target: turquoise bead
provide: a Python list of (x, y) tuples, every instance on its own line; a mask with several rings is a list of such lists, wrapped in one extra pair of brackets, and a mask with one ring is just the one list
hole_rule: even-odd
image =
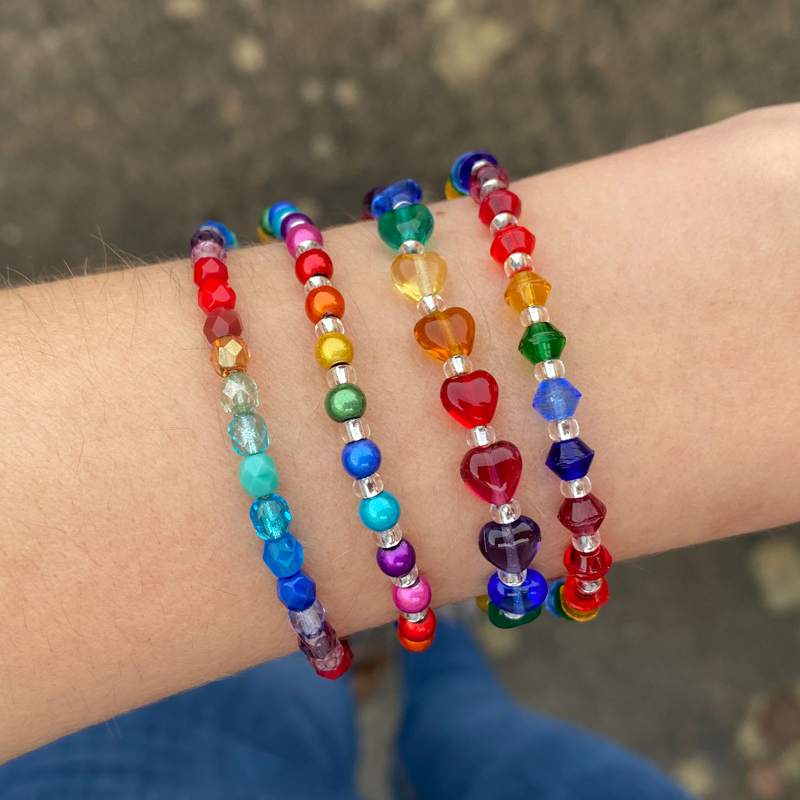
[(273, 458), (268, 453), (263, 452), (244, 457), (239, 464), (239, 477), (242, 487), (247, 494), (254, 498), (259, 498), (273, 493), (278, 489), (279, 483), (278, 471)]
[(276, 493), (253, 500), (250, 511), (250, 518), (258, 536), (264, 539), (279, 539), (287, 534), (291, 525), (292, 517), (288, 504), (284, 498)]
[(398, 522), (400, 515), (400, 506), (396, 497), (388, 491), (384, 491), (374, 497), (362, 499), (359, 506), (359, 515), (363, 524), (369, 529), (375, 531), (382, 531), (390, 529)]
[(276, 540), (267, 540), (264, 547), (263, 560), (272, 573), (279, 578), (285, 578), (293, 575), (301, 569), (303, 562), (303, 549), (300, 543), (290, 534)]
[(399, 249), (403, 242), (410, 240), (415, 240), (425, 244), (433, 233), (434, 223), (433, 217), (429, 209), (424, 204), (413, 204), (404, 206), (388, 211), (381, 216), (378, 222), (378, 231), (381, 239), (394, 249)]
[(268, 432), (265, 420), (259, 414), (245, 414), (234, 417), (229, 424), (228, 432), (234, 452), (238, 455), (252, 455), (265, 451), (269, 446)]

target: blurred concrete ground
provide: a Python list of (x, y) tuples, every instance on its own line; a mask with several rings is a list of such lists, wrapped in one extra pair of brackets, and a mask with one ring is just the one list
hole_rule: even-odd
[[(760, 105), (792, 101), (800, 95), (800, 3), (789, 0), (661, 0), (657, 2), (565, 0), (331, 0), (326, 2), (173, 0), (2, 0), (0, 18), (0, 262), (13, 281), (120, 262), (119, 252), (145, 261), (186, 252), (187, 233), (208, 216), (224, 219), (247, 241), (261, 207), (279, 198), (292, 199), (327, 225), (342, 223), (357, 213), (366, 187), (411, 174), (438, 196), (449, 163), (460, 151), (480, 146), (495, 151), (514, 176), (522, 176), (676, 133)], [(569, 626), (544, 618), (533, 628), (499, 634), (475, 618), (481, 637), (507, 683), (522, 701), (618, 737), (673, 771), (697, 794), (716, 800), (800, 798), (800, 550), (793, 531), (702, 546), (614, 568), (614, 601), (595, 625)], [(398, 701), (391, 680), (384, 680), (362, 715), (368, 730), (362, 782), (372, 798), (385, 797), (386, 747)]]

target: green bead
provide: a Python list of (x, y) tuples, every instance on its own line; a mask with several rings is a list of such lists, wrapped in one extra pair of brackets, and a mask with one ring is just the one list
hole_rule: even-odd
[(406, 241), (415, 240), (425, 244), (431, 236), (434, 226), (433, 216), (427, 206), (420, 204), (403, 206), (383, 214), (378, 220), (378, 232), (383, 241), (396, 250)]
[(496, 627), (506, 629), (518, 627), (531, 622), (538, 618), (541, 613), (542, 607), (541, 605), (518, 619), (511, 619), (506, 615), (495, 605), (489, 601), (488, 610), (488, 617), (491, 623)]
[(337, 422), (342, 422), (363, 416), (366, 409), (366, 399), (362, 390), (356, 384), (346, 383), (333, 387), (327, 394), (325, 400), (325, 409), (329, 417)]
[(259, 219), (259, 225), (262, 230), (268, 235), (272, 235), (272, 230), (269, 223), (269, 216), (270, 208), (268, 205), (262, 212)]
[(250, 497), (257, 498), (272, 494), (279, 488), (279, 478), (277, 468), (273, 458), (268, 453), (263, 452), (243, 457), (239, 465), (239, 478), (243, 489)]
[(558, 329), (548, 322), (533, 323), (527, 327), (519, 344), (519, 352), (533, 364), (548, 360), (559, 359), (566, 343), (566, 338)]

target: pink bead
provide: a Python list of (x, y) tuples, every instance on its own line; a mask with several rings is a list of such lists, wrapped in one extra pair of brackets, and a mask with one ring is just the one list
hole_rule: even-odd
[(227, 256), (226, 250), (214, 241), (201, 241), (192, 249), (191, 256), (193, 264), (202, 258), (211, 257), (216, 258), (226, 264)]
[(394, 603), (399, 610), (408, 613), (416, 613), (425, 609), (430, 603), (432, 595), (430, 585), (424, 576), (420, 575), (418, 579), (412, 586), (405, 588), (397, 586), (393, 586), (392, 593)]
[(307, 223), (302, 223), (292, 227), (287, 231), (285, 242), (290, 255), (294, 256), (299, 245), (307, 241), (314, 241), (323, 244), (323, 237), (320, 231), (314, 225)]

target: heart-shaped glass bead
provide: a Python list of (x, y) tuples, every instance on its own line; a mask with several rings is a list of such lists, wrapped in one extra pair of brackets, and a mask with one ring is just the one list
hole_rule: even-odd
[(520, 480), (522, 468), (522, 459), (519, 450), (512, 442), (500, 441), (491, 445), (473, 448), (466, 453), (461, 463), (460, 474), (466, 486), (479, 498), (488, 503), (500, 505), (510, 502), (513, 498)]
[(399, 255), (392, 264), (391, 271), (392, 280), (398, 290), (416, 303), (424, 296), (439, 294), (447, 281), (447, 266), (445, 260), (434, 251), (421, 254), (411, 253)]
[(436, 358), (446, 362), (451, 356), (463, 355), (468, 356), (472, 351), (475, 333), (475, 324), (472, 315), (463, 308), (453, 307), (440, 311), (435, 311), (419, 320), (414, 329), (414, 334), (417, 341), (424, 350)]
[(470, 373), (449, 378), (443, 382), (440, 393), (441, 402), (447, 412), (462, 425), (468, 428), (488, 425), (494, 416), (498, 401), (499, 387), (494, 377), (483, 369)]
[(541, 532), (537, 522), (526, 516), (521, 516), (510, 524), (503, 524), (492, 521), (484, 525), (479, 534), (478, 544), (481, 554), (496, 568), (507, 572), (518, 573), (527, 568), (537, 553), (541, 542)]

